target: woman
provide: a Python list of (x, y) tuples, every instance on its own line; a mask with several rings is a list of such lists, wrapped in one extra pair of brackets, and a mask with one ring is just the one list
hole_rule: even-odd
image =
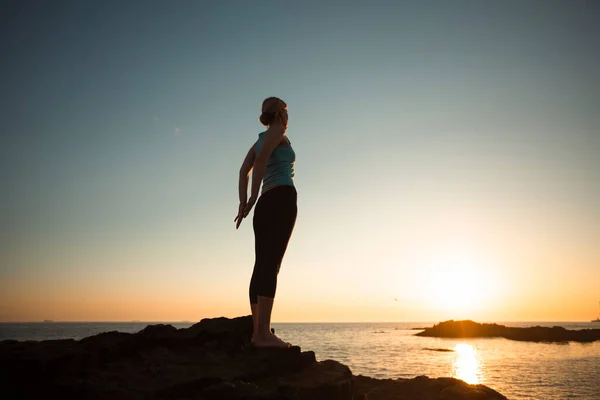
[[(277, 278), (281, 263), (294, 227), (297, 213), (297, 195), (293, 180), (294, 174), (295, 154), (286, 135), (288, 119), (287, 106), (283, 100), (272, 96), (263, 102), (260, 122), (268, 127), (266, 131), (259, 134), (258, 139), (248, 152), (240, 170), (239, 185), (239, 195), (240, 203), (237, 216), (234, 220), (237, 229), (243, 220), (249, 213), (256, 201), (262, 183), (261, 195), (256, 206), (253, 221), (255, 240), (255, 263), (249, 289), (250, 301), (254, 327), (253, 329), (252, 344), (257, 347), (290, 347), (270, 330), (271, 313), (276, 290)], [(248, 176), (252, 171), (251, 197), (247, 199)]]

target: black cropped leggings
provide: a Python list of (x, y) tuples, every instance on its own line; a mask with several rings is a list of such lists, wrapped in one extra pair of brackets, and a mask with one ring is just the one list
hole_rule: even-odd
[(253, 225), (255, 237), (255, 263), (250, 283), (249, 294), (251, 304), (258, 303), (258, 296), (274, 298), (276, 290), (278, 272), (296, 221), (297, 211), (297, 193), (295, 187), (290, 185), (282, 185), (269, 190), (260, 196), (255, 209), (253, 220)]

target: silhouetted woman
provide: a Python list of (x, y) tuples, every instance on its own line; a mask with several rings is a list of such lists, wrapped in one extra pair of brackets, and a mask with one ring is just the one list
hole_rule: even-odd
[[(253, 222), (255, 241), (255, 263), (250, 283), (249, 294), (254, 327), (253, 331), (252, 342), (256, 347), (289, 347), (290, 345), (277, 337), (270, 329), (271, 313), (276, 290), (278, 272), (295, 224), (297, 212), (297, 193), (293, 183), (294, 174), (295, 154), (286, 135), (288, 120), (287, 105), (282, 99), (271, 97), (263, 101), (260, 122), (268, 128), (258, 135), (258, 139), (251, 147), (240, 169), (239, 186), (239, 196), (240, 202), (238, 214), (234, 220), (237, 229), (242, 221), (249, 213), (256, 201), (262, 184), (261, 194), (254, 213)], [(247, 199), (248, 176), (252, 170), (251, 197)]]

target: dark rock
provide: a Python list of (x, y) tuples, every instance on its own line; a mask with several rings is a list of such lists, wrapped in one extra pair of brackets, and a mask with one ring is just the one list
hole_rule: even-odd
[(0, 399), (35, 399), (45, 397), (68, 399), (111, 399), (284, 400), (418, 399), (505, 399), (501, 395), (484, 386), (470, 385), (455, 379), (430, 379), (422, 376), (411, 380), (378, 380), (365, 377), (354, 377), (349, 368), (333, 360), (317, 362), (312, 351), (303, 352), (297, 346), (286, 349), (257, 349), (250, 345), (252, 330), (252, 318), (248, 316), (231, 319), (223, 318), (205, 319), (189, 328), (179, 330), (169, 325), (152, 325), (134, 334), (107, 332), (80, 340), (53, 340), (37, 342), (4, 341), (0, 343)]
[(427, 351), (444, 352), (454, 352), (454, 350), (453, 349), (441, 348), (423, 348), (423, 350)]
[(249, 341), (251, 338), (253, 329), (252, 318), (248, 316), (229, 319), (224, 317), (209, 319), (204, 319), (190, 327), (179, 330), (183, 336), (191, 338), (202, 337), (206, 340), (213, 337), (221, 339), (230, 336), (235, 338)]
[(148, 340), (167, 340), (172, 339), (177, 337), (178, 335), (177, 329), (170, 325), (158, 324), (160, 325), (150, 325), (135, 334), (136, 338), (142, 338)]
[(362, 395), (369, 400), (488, 400), (498, 400), (507, 398), (497, 392), (483, 385), (471, 385), (457, 379), (451, 378), (442, 378), (432, 379), (422, 375), (412, 379), (375, 379), (359, 375), (354, 378), (354, 393)]
[(203, 390), (208, 387), (211, 387), (222, 382), (222, 379), (218, 377), (207, 376), (188, 381), (180, 382), (170, 386), (165, 387), (156, 391), (157, 398), (184, 398), (188, 396), (192, 396), (196, 393)]
[(437, 324), (430, 328), (427, 328), (422, 332), (417, 333), (416, 336), (453, 338), (463, 338), (500, 337), (512, 340), (522, 341), (545, 342), (567, 342), (571, 341), (580, 342), (589, 342), (600, 340), (600, 329), (568, 330), (562, 327), (557, 326), (551, 327), (542, 327), (538, 326), (523, 328), (518, 328), (508, 327), (497, 324), (477, 323), (470, 320), (457, 321), (451, 320)]

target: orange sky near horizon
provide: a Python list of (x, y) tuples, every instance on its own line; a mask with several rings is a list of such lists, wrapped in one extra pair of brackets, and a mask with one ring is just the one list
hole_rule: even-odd
[[(312, 267), (310, 274), (302, 274), (308, 264), (292, 249), (280, 276), (276, 303), (273, 313), (273, 322), (437, 322), (450, 319), (470, 319), (481, 322), (520, 321), (588, 321), (596, 316), (598, 303), (593, 295), (598, 277), (592, 259), (588, 259), (587, 274), (570, 275), (568, 264), (574, 261), (585, 267), (586, 260), (569, 254), (561, 259), (550, 257), (504, 257), (502, 262), (516, 267), (503, 270), (501, 264), (492, 262), (481, 254), (471, 253), (471, 260), (466, 254), (438, 249), (442, 255), (438, 257), (422, 257), (429, 252), (416, 246), (414, 251), (403, 253), (402, 259), (415, 265), (413, 269), (396, 268), (393, 261), (382, 259), (370, 269), (349, 271), (353, 278), (342, 275), (343, 268)], [(99, 274), (96, 283), (77, 287), (65, 279), (62, 284), (47, 286), (43, 277), (23, 285), (18, 282), (3, 282), (6, 288), (0, 295), (2, 321), (39, 321), (48, 319), (59, 321), (193, 321), (220, 316), (233, 317), (249, 314), (247, 303), (247, 272), (228, 277), (213, 278), (210, 285), (196, 284), (201, 280), (192, 269), (179, 269), (180, 276), (174, 276), (170, 270), (150, 269), (151, 273), (143, 279), (134, 277), (132, 273), (123, 271), (120, 277), (102, 278)], [(543, 263), (544, 269), (528, 269), (519, 266), (518, 259), (521, 265)], [(115, 279), (134, 283), (124, 286), (109, 284)], [(546, 291), (547, 286), (562, 288), (559, 295)], [(486, 263), (485, 268), (477, 269), (478, 262)]]

